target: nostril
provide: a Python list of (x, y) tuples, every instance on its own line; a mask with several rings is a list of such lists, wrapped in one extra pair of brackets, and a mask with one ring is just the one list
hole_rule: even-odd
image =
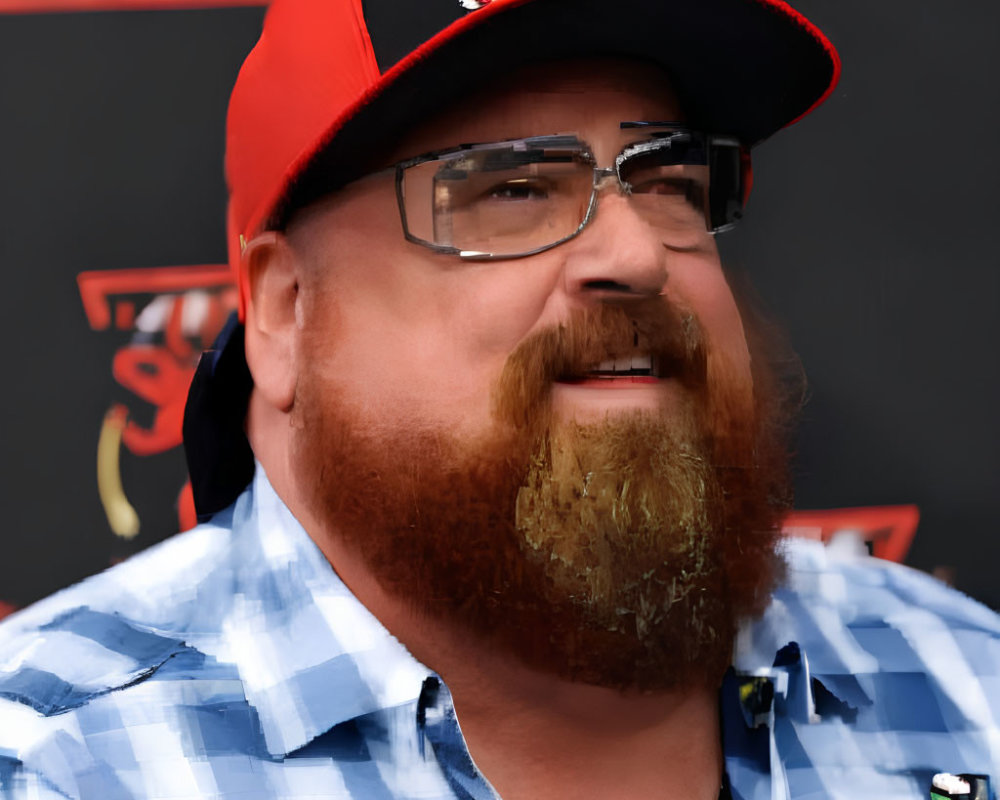
[(612, 280), (606, 279), (594, 279), (588, 280), (582, 283), (582, 288), (586, 290), (606, 291), (627, 292), (633, 291), (630, 286), (626, 284)]

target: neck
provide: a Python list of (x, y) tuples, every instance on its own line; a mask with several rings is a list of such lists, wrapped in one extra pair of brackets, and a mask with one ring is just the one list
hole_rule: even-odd
[(653, 694), (637, 694), (570, 682), (528, 670), (487, 652), (473, 661), (468, 658), (448, 664), (451, 675), (442, 674), (454, 695), (456, 711), (473, 759), (505, 800), (528, 798), (559, 800), (584, 796), (613, 800), (662, 797), (717, 800), (722, 771), (717, 692), (709, 689), (681, 689)]
[(411, 653), (443, 678), (452, 694), (461, 728), (474, 761), (504, 800), (559, 800), (589, 796), (610, 800), (669, 797), (679, 800), (716, 800), (723, 770), (716, 689), (686, 687), (647, 695), (573, 682), (527, 668), (507, 654), (481, 643), (470, 642), (469, 634), (443, 621), (418, 616), (407, 602), (384, 592), (360, 558), (291, 495), (282, 496), (352, 592)]

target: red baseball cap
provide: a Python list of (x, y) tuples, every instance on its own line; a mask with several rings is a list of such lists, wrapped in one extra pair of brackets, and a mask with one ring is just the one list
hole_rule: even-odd
[(414, 121), (436, 111), (457, 95), (523, 65), (544, 60), (603, 55), (641, 58), (663, 66), (692, 124), (710, 132), (735, 136), (751, 146), (811, 111), (831, 93), (839, 77), (840, 63), (833, 45), (813, 24), (781, 0), (273, 0), (259, 41), (242, 66), (232, 94), (227, 119), (226, 171), (230, 192), (228, 227), (230, 260), (239, 277), (243, 315), (243, 282), (239, 267), (241, 243), (280, 219), (284, 208), (299, 206), (360, 176), (374, 155), (402, 137)]

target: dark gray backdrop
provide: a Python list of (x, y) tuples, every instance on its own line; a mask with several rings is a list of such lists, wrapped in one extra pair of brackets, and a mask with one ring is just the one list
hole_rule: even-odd
[(748, 221), (727, 244), (730, 258), (746, 265), (790, 334), (805, 364), (813, 388), (801, 430), (797, 476), (797, 506), (810, 507), (916, 503), (923, 514), (908, 562), (919, 568), (954, 565), (959, 586), (996, 607), (1000, 606), (998, 520), (1000, 509), (1000, 361), (994, 353), (1000, 340), (1000, 275), (995, 233), (1000, 205), (1000, 87), (1000, 4), (988, 0), (801, 0), (793, 4), (826, 31), (841, 51), (845, 69), (838, 89), (824, 108), (759, 148), (755, 158), (755, 185)]
[[(756, 151), (754, 191), (746, 224), (723, 245), (727, 259), (748, 271), (803, 357), (812, 386), (798, 447), (798, 506), (805, 508), (916, 503), (923, 516), (909, 560), (916, 567), (954, 566), (959, 587), (998, 607), (996, 527), (1000, 430), (994, 411), (1000, 388), (996, 356), (1000, 290), (993, 234), (1000, 172), (996, 132), (1000, 123), (1000, 4), (987, 0), (801, 0), (794, 4), (829, 33), (846, 62), (843, 80), (827, 106)], [(2, 543), (0, 550), (0, 597), (20, 606), (171, 533), (177, 523), (172, 504), (184, 462), (178, 450), (142, 460), (121, 456), (125, 488), (145, 521), (140, 536), (128, 544), (111, 535), (96, 495), (94, 455), (102, 414), (123, 391), (111, 380), (110, 361), (122, 338), (89, 330), (74, 278), (80, 271), (224, 262), (222, 154), (225, 101), (240, 61), (256, 37), (263, 10), (251, 9), (0, 16), (0, 258), (6, 281), (0, 305), (5, 366), (0, 404)]]

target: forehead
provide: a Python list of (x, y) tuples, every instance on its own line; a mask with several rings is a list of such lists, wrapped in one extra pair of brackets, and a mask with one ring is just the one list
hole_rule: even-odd
[(540, 135), (570, 132), (592, 136), (622, 138), (616, 123), (629, 120), (682, 121), (683, 116), (667, 76), (659, 67), (648, 63), (606, 58), (538, 64), (493, 80), (417, 126), (391, 154), (386, 164), (422, 153), (463, 143), (486, 142)]

